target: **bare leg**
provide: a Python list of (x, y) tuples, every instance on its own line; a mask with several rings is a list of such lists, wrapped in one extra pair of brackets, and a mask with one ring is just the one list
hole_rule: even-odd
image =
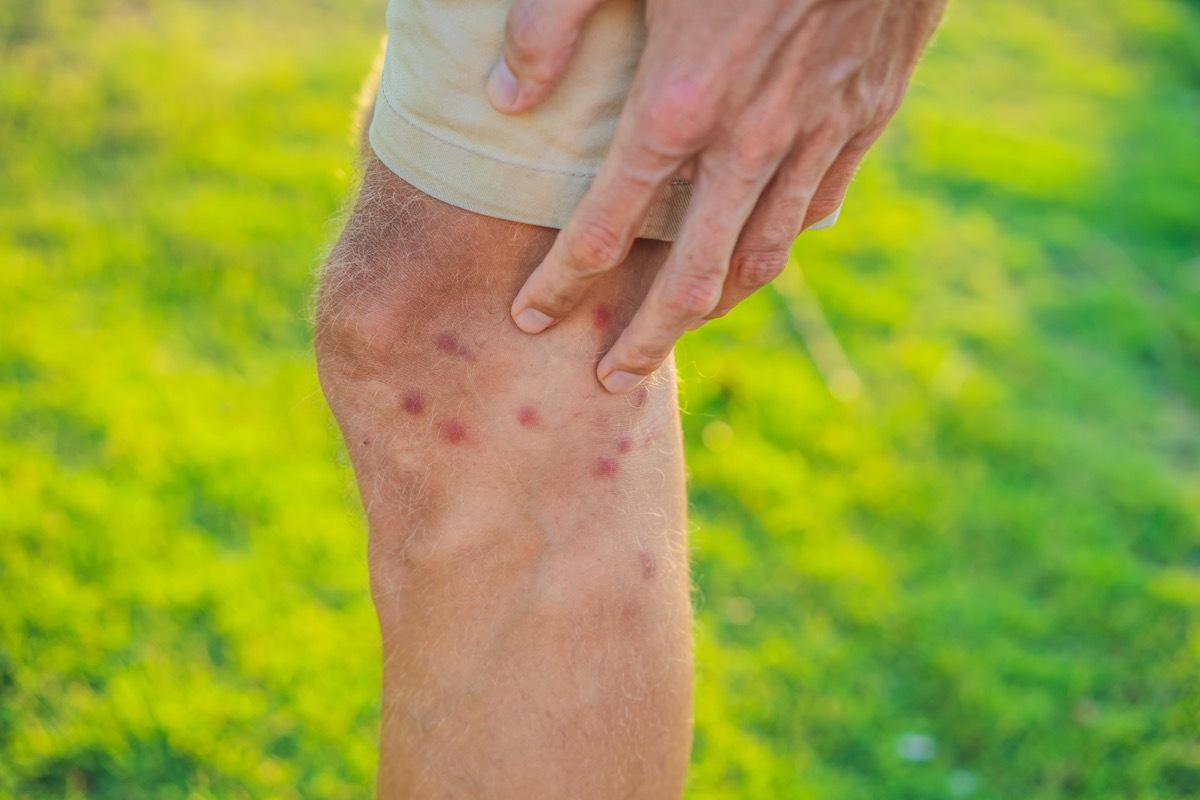
[(319, 297), (316, 342), (322, 385), (344, 436), (368, 516), (371, 584), (383, 640), (383, 718), (377, 795), (383, 798), (470, 797), (523, 798), (672, 798), (681, 795), (691, 732), (691, 635), (681, 443), (673, 366), (667, 365), (640, 395), (612, 397), (595, 381), (594, 364), (643, 296), (667, 251), (664, 244), (639, 241), (627, 262), (596, 287), (588, 306), (539, 337), (520, 333), (507, 315), (517, 288), (552, 243), (553, 231), (467, 213), (417, 192), (369, 156), (362, 196), (326, 268)]

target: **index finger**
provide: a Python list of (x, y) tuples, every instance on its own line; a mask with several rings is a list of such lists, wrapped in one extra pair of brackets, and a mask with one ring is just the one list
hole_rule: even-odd
[(559, 320), (577, 306), (589, 287), (598, 277), (619, 265), (625, 258), (646, 216), (666, 185), (692, 152), (688, 147), (674, 147), (664, 138), (660, 120), (664, 119), (664, 108), (660, 101), (635, 102), (631, 99), (621, 114), (612, 146), (596, 178), (554, 242), (549, 253), (520, 290), (510, 310), (517, 325), (525, 332), (537, 334)]

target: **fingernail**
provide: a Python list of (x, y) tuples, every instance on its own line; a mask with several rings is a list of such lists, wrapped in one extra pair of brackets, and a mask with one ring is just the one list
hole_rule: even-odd
[(615, 394), (621, 394), (630, 391), (642, 382), (644, 376), (634, 374), (622, 371), (613, 371), (601, 381), (609, 392)]
[(843, 205), (839, 204), (839, 206), (830, 214), (824, 218), (815, 222), (804, 230), (806, 231), (812, 231), (826, 229), (831, 227), (837, 222)]
[(528, 308), (518, 314), (515, 318), (516, 325), (524, 332), (532, 334), (540, 333), (553, 323), (554, 319), (539, 310), (532, 308)]
[(518, 97), (519, 87), (517, 81), (502, 55), (490, 73), (487, 84), (487, 93), (492, 104), (499, 110), (506, 110), (512, 107)]
[(706, 319), (702, 319), (695, 322), (688, 326), (687, 331), (693, 331), (703, 326), (708, 320)]

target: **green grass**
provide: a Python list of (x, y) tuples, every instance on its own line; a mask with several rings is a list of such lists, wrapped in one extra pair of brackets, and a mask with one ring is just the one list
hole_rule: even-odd
[[(1182, 0), (981, 0), (953, 5), (900, 116), (863, 168), (836, 229), (800, 239), (792, 279), (690, 337), (680, 349), (692, 489), (699, 648), (692, 798), (1184, 798), (1200, 796), (1200, 158), (1200, 8)], [(382, 30), (382, 2), (13, 0), (0, 7), (0, 797), (366, 797), (373, 779), (379, 644), (366, 586), (365, 535), (344, 456), (315, 382), (306, 309), (314, 271), (352, 177), (351, 107)], [(827, 363), (816, 296), (862, 385), (857, 396), (813, 366)]]

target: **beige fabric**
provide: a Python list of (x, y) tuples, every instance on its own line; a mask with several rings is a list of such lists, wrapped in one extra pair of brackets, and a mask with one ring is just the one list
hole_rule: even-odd
[[(490, 216), (561, 229), (593, 179), (608, 148), (644, 39), (641, 4), (633, 0), (610, 0), (593, 16), (581, 37), (562, 84), (539, 108), (510, 117), (491, 108), (485, 90), (488, 73), (501, 52), (508, 1), (498, 0), (391, 0), (387, 12), (388, 46), (369, 139), (380, 159), (395, 173), (424, 192), (459, 207)], [(681, 181), (668, 187), (642, 226), (642, 237), (673, 240), (689, 201), (691, 186)]]
[[(486, 84), (490, 69), (500, 55), (509, 0), (390, 0), (387, 12), (388, 45), (369, 139), (377, 155), (397, 175), (426, 193), (461, 208), (494, 217), (561, 229), (598, 171), (613, 135), (645, 38), (641, 0), (608, 0), (589, 21), (578, 43), (563, 81), (541, 106), (514, 116), (496, 112), (487, 101)], [(692, 186), (679, 179), (666, 188), (643, 223), (639, 236), (673, 241), (687, 209)], [(837, 214), (813, 227), (831, 225)]]

